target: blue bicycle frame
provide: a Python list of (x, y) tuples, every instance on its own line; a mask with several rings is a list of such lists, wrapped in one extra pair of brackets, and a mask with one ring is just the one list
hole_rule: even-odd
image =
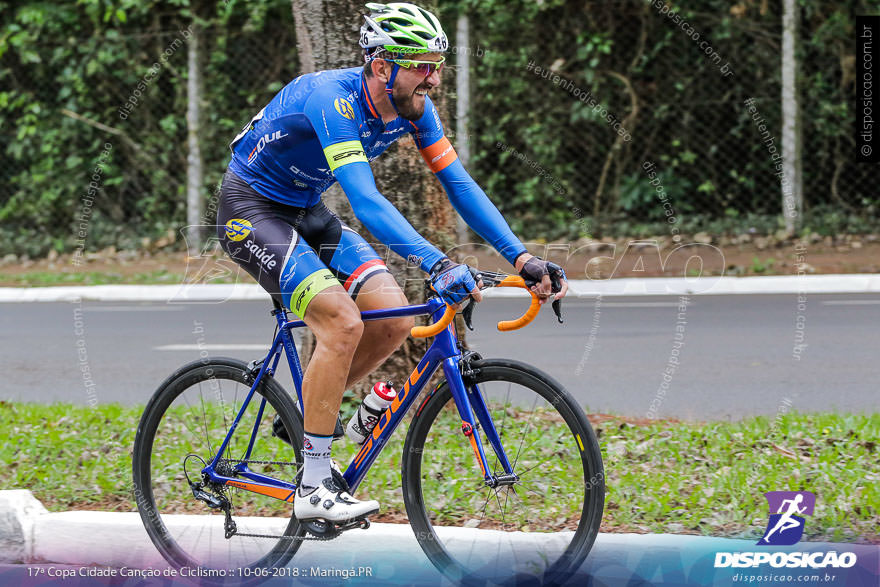
[[(466, 387), (459, 370), (461, 355), (456, 339), (453, 323), (435, 336), (432, 343), (397, 395), (390, 407), (383, 413), (374, 429), (343, 474), (353, 493), (364, 478), (368, 470), (438, 367), (442, 368), (462, 421), (462, 433), (469, 440), (484, 479), (489, 484), (494, 484), (496, 477), (490, 472), (480, 437), (476, 432), (479, 423), (493, 448), (505, 474), (512, 474), (512, 469), (481, 393), (476, 384)], [(302, 383), (303, 375), (291, 330), (306, 326), (302, 320), (288, 321), (286, 313), (277, 303), (273, 313), (278, 323), (278, 332), (269, 352), (263, 360), (260, 369), (223, 442), (211, 461), (202, 471), (215, 483), (232, 486), (292, 502), (296, 485), (291, 482), (277, 479), (251, 471), (246, 462), (239, 462), (233, 467), (238, 477), (230, 477), (217, 473), (216, 467), (263, 377), (274, 374), (283, 349), (286, 354), (299, 399), (298, 406), (302, 411)], [(422, 304), (361, 312), (363, 321), (431, 314), (434, 321), (438, 321), (447, 307), (440, 299), (433, 298)], [(247, 461), (250, 457), (267, 402), (263, 397), (243, 461)]]

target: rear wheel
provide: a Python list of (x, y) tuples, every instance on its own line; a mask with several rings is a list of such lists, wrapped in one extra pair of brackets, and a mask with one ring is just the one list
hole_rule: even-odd
[[(597, 536), (604, 504), (604, 474), (598, 441), (582, 409), (554, 379), (527, 365), (509, 360), (482, 360), (469, 363), (476, 375), (464, 380), (470, 395), (482, 395), (517, 480), (492, 488), (485, 482), (470, 443), (462, 433), (459, 415), (447, 383), (443, 382), (421, 406), (412, 423), (404, 446), (404, 499), (409, 519), (421, 546), (433, 564), (453, 580), (470, 583), (517, 584), (533, 582), (560, 583), (582, 564)], [(483, 424), (477, 427), (492, 475), (505, 474), (499, 459), (488, 440)]]
[[(183, 367), (163, 383), (147, 405), (138, 427), (133, 454), (134, 489), (139, 512), (151, 539), (164, 558), (179, 568), (198, 569), (203, 582), (218, 584), (239, 584), (248, 577), (259, 578), (266, 569), (285, 565), (300, 546), (303, 530), (294, 516), (291, 502), (228, 486), (217, 486), (202, 479), (201, 469), (213, 459), (251, 387), (251, 377), (244, 362), (217, 358), (206, 362), (198, 361)], [(267, 401), (247, 465), (251, 471), (286, 481), (294, 481), (300, 468), (303, 432), (301, 418), (291, 398), (273, 378), (264, 376), (218, 464), (218, 471), (228, 476), (239, 476), (232, 469), (243, 460), (263, 401)], [(272, 435), (272, 420), (276, 413), (294, 448)], [(227, 502), (237, 532), (227, 538), (227, 519), (223, 509), (209, 505)], [(203, 499), (195, 498), (191, 482), (195, 482), (203, 493)]]

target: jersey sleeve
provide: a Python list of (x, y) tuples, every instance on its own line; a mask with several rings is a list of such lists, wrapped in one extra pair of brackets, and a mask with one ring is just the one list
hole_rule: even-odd
[(343, 89), (331, 83), (325, 88), (321, 88), (312, 93), (304, 106), (304, 113), (314, 129), (328, 162), (331, 172), (346, 164), (368, 161), (358, 135), (360, 118), (353, 105), (346, 96)]
[(402, 257), (418, 264), (427, 274), (436, 262), (447, 256), (423, 238), (402, 215), (378, 190), (369, 164), (364, 161), (338, 167), (334, 174), (348, 197), (355, 215), (375, 237)]
[(464, 168), (449, 140), (445, 136), (437, 111), (430, 99), (426, 96), (425, 112), (421, 118), (414, 123), (413, 137), (423, 158), (442, 184), (453, 206), (471, 228), (490, 244), (512, 265), (521, 253), (526, 252), (526, 248), (513, 233), (497, 208)]
[(378, 190), (358, 133), (359, 118), (346, 98), (330, 92), (317, 91), (311, 96), (304, 109), (316, 133), (327, 160), (329, 167), (347, 196), (356, 216), (373, 235), (399, 255), (417, 263), (426, 272), (445, 255), (421, 236), (403, 216)]

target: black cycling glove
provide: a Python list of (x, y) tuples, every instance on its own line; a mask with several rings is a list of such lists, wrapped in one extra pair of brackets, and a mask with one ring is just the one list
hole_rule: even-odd
[(527, 287), (529, 288), (541, 282), (544, 275), (550, 275), (552, 293), (556, 293), (560, 291), (562, 286), (560, 282), (566, 278), (564, 270), (557, 264), (544, 260), (538, 257), (531, 257), (523, 266), (519, 273), (524, 280)]

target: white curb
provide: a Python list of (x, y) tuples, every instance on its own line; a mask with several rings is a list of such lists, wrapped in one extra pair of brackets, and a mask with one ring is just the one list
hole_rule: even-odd
[(200, 303), (215, 303), (225, 301), (269, 300), (268, 294), (257, 284), (231, 284), (159, 285), (115, 285), (0, 288), (0, 302), (76, 302), (81, 300), (118, 302), (123, 301), (165, 302), (173, 304)]
[(32, 560), (34, 545), (34, 531), (35, 521), (48, 512), (29, 490), (5, 490), (0, 492), (0, 563), (17, 563)]
[[(603, 280), (573, 280), (569, 282), (570, 291), (575, 297), (616, 296), (683, 295), (796, 294), (880, 293), (880, 274), (843, 274), (837, 275), (731, 277), (722, 276), (691, 278), (618, 278)], [(522, 295), (521, 291), (514, 288), (496, 288), (485, 291), (483, 295), (505, 297)]]
[[(570, 280), (571, 297), (669, 295), (805, 294), (880, 293), (880, 274), (842, 274), (835, 275), (732, 277), (723, 276), (691, 278), (619, 278), (603, 280)], [(238, 283), (232, 284), (143, 285), (118, 285), (0, 288), (0, 302), (75, 302), (83, 300), (111, 302), (163, 302), (171, 304), (212, 303), (231, 301), (269, 300), (268, 294), (257, 284)], [(495, 288), (483, 292), (488, 297), (509, 297), (522, 296), (523, 292), (513, 288)]]
[[(34, 522), (34, 548), (31, 560), (74, 565), (96, 565), (116, 567), (162, 568), (168, 565), (150, 540), (139, 513), (128, 513), (85, 511), (69, 511), (40, 515)], [(313, 564), (331, 564), (335, 567), (357, 564), (357, 554), (374, 550), (377, 544), (394, 544), (394, 558), (400, 561), (411, 560), (415, 557), (425, 558), (425, 563), (429, 564), (408, 525), (375, 523), (367, 530), (351, 531), (330, 542), (306, 542), (297, 554)], [(254, 532), (276, 534), (283, 530), (287, 520), (270, 518), (237, 518), (238, 525)], [(164, 516), (165, 525), (174, 534), (181, 528), (195, 528), (206, 516)], [(215, 518), (216, 541), (203, 539), (212, 532), (193, 533), (209, 545), (214, 555), (226, 542), (222, 535), (222, 518)], [(249, 546), (262, 547), (266, 544), (252, 541), (243, 543), (245, 548)]]
[[(151, 543), (138, 513), (77, 511), (50, 513), (26, 490), (0, 491), (0, 562), (20, 562), (56, 565), (92, 566), (122, 569), (169, 569), (168, 564)], [(307, 577), (310, 569), (369, 569), (369, 578), (361, 584), (395, 584), (404, 572), (409, 584), (450, 584), (433, 567), (421, 549), (410, 525), (375, 523), (367, 530), (353, 530), (330, 542), (305, 542), (288, 567), (302, 578)], [(659, 534), (599, 534), (590, 555), (580, 571), (605, 580), (630, 576), (644, 565), (657, 565), (660, 556), (685, 569), (692, 569), (702, 561), (712, 560), (716, 551), (748, 551), (754, 549), (754, 541), (703, 536)], [(561, 551), (568, 539), (565, 532), (537, 535), (519, 532), (504, 532), (501, 542), (496, 531), (461, 528), (438, 528), (439, 533), (449, 549), (474, 557), (484, 571), (492, 573), (491, 564), (511, 564), (494, 558), (499, 544), (513, 548), (517, 565), (553, 551)], [(224, 539), (220, 516), (211, 516), (211, 525), (199, 529), (198, 525), (206, 516), (165, 516), (166, 527), (172, 532), (184, 528), (206, 545), (209, 553), (223, 555), (232, 543)], [(813, 550), (857, 551), (859, 557), (877, 557), (880, 547), (867, 545), (804, 542), (781, 550)], [(275, 533), (286, 524), (286, 519), (240, 517), (236, 520), (250, 531)], [(247, 548), (266, 546), (242, 540), (229, 551), (248, 556)], [(295, 581), (287, 584), (318, 584), (313, 582)], [(509, 572), (509, 566), (497, 571)]]

